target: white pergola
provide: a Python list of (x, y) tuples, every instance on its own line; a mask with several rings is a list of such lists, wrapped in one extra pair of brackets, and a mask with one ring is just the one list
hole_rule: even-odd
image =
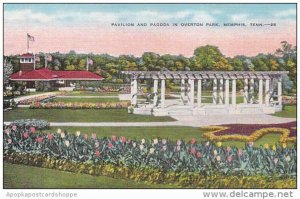
[[(202, 98), (202, 84), (203, 80), (211, 80), (213, 85), (212, 88), (212, 95), (213, 101), (210, 107), (219, 108), (221, 107), (226, 108), (231, 107), (231, 109), (237, 107), (236, 98), (237, 87), (236, 84), (237, 80), (243, 80), (243, 101), (244, 99), (243, 108), (276, 107), (276, 110), (281, 110), (282, 104), (282, 76), (289, 73), (286, 71), (175, 71), (177, 72), (169, 71), (122, 71), (123, 74), (130, 75), (131, 81), (131, 102), (132, 106), (137, 107), (138, 103), (137, 97), (138, 89), (138, 79), (153, 79), (153, 96), (152, 109), (166, 109), (165, 99), (166, 91), (166, 79), (180, 80), (181, 84), (181, 99), (183, 100), (186, 96), (188, 101), (187, 106), (191, 109), (197, 109), (208, 107), (208, 104), (203, 104), (201, 100)], [(276, 81), (277, 81), (277, 101), (270, 104), (270, 92), (273, 88)], [(254, 99), (255, 80), (258, 82), (258, 104)], [(160, 93), (160, 103), (158, 103), (158, 91), (159, 81), (161, 86)], [(197, 104), (195, 104), (195, 83), (197, 83), (197, 94), (196, 99)], [(188, 90), (187, 96), (185, 94), (185, 86), (187, 82)], [(268, 109), (267, 110), (262, 112), (276, 112)], [(136, 111), (137, 114), (140, 111)]]

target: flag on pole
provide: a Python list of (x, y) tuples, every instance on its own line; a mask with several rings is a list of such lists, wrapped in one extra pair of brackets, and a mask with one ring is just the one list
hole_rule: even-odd
[(34, 42), (35, 40), (34, 36), (32, 36), (27, 33), (27, 37), (28, 41), (30, 41)]
[(47, 61), (52, 61), (52, 56), (50, 55), (47, 56)]
[(89, 65), (93, 65), (93, 60), (88, 58), (88, 63)]
[(35, 57), (35, 61), (38, 62), (40, 62), (40, 57)]

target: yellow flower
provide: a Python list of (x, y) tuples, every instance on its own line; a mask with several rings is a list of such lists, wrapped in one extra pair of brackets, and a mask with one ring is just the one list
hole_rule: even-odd
[(264, 144), (264, 148), (267, 149), (269, 149), (269, 144), (265, 143), (267, 144)]
[(285, 144), (284, 142), (282, 145), (282, 149), (283, 147), (285, 149), (287, 146), (286, 142)]
[(273, 152), (274, 151), (276, 151), (276, 146), (274, 144), (272, 147)]
[(216, 143), (217, 147), (221, 147), (222, 146), (222, 142), (218, 142)]

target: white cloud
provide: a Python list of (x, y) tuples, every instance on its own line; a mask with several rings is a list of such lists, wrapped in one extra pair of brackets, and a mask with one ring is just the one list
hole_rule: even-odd
[(250, 17), (246, 14), (234, 14), (232, 15), (231, 16), (231, 20), (235, 22), (239, 22), (248, 20), (248, 17)]
[(287, 9), (289, 10), (285, 10), (275, 13), (274, 14), (275, 17), (287, 17), (296, 16), (296, 9)]
[(215, 21), (215, 19), (212, 15), (208, 13), (203, 11), (198, 11), (200, 12), (195, 12), (193, 15), (193, 16), (192, 20), (195, 21), (200, 21), (211, 22)]

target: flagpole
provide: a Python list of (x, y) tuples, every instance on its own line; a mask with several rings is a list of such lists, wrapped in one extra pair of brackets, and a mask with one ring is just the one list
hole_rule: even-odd
[(34, 61), (33, 59), (34, 63), (34, 71), (36, 68), (35, 55), (35, 54), (34, 52)]
[(28, 32), (26, 38), (27, 36), (27, 47), (26, 51), (28, 54), (29, 49), (29, 45)]
[(47, 68), (47, 56), (46, 58), (47, 54), (45, 54), (45, 68)]
[(88, 56), (86, 62), (86, 68), (88, 72)]

